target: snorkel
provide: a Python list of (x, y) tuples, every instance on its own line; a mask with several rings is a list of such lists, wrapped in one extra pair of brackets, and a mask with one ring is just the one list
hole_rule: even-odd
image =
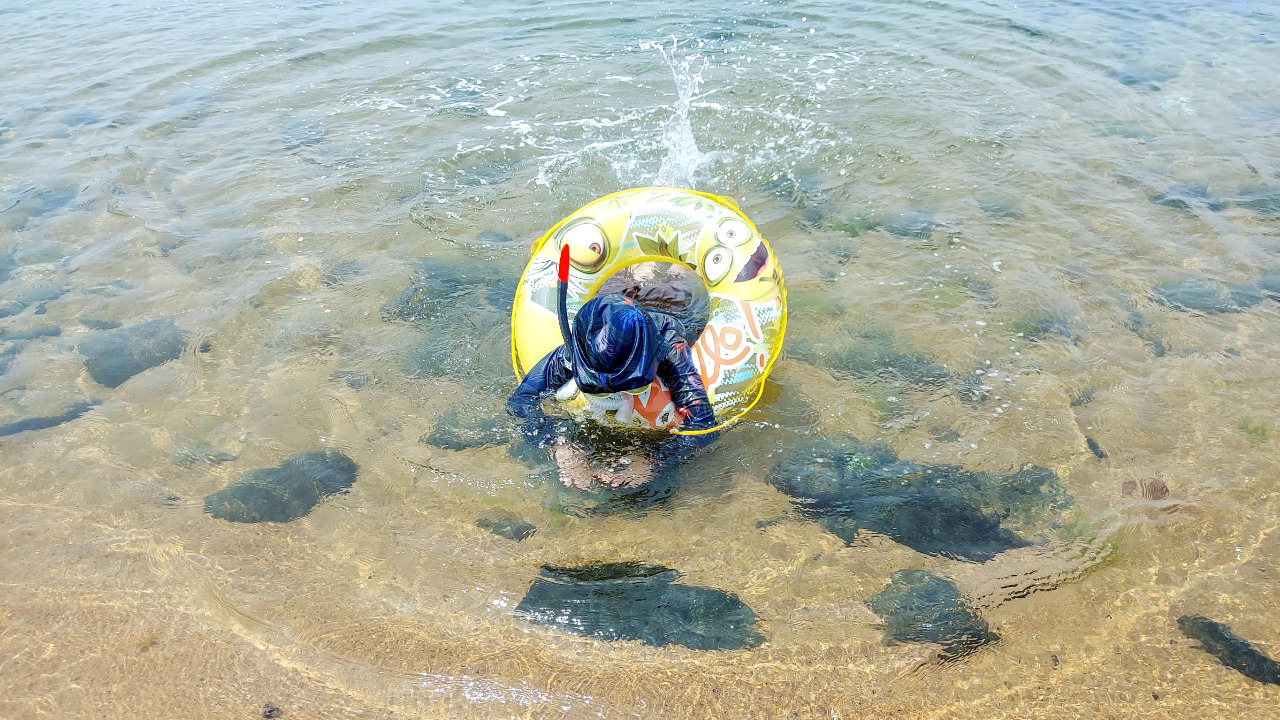
[(558, 286), (557, 315), (561, 337), (566, 348), (571, 348), (571, 334), (567, 311), (567, 303), (570, 248), (567, 243), (562, 246), (558, 269)]

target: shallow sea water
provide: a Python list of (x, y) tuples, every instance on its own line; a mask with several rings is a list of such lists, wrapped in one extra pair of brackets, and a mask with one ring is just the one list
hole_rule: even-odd
[[(257, 717), (270, 703), (285, 717), (1083, 717), (1280, 717), (1280, 691), (1226, 667), (1179, 631), (1178, 617), (1202, 614), (1280, 658), (1280, 304), (1266, 292), (1280, 259), (1280, 7), (1256, 2), (453, 3), (235, 2), (166, 6), (52, 2), (6, 4), (0, 98), (0, 466), (0, 717)], [(544, 463), (509, 452), (499, 428), (477, 441), (440, 440), (455, 427), (494, 418), (510, 388), (508, 300), (533, 242), (561, 218), (600, 194), (663, 183), (733, 196), (777, 251), (790, 292), (791, 326), (764, 403), (658, 497), (630, 505), (561, 490)], [(516, 612), (531, 587), (559, 599), (556, 569), (595, 563), (642, 569), (671, 598), (711, 598), (756, 623), (734, 650), (573, 635)], [(235, 523), (206, 513), (204, 498), (303, 452), (342, 452), (359, 467), (353, 484), (290, 522)], [(147, 346), (177, 357), (121, 379), (85, 362), (112, 327), (146, 324)], [(414, 279), (444, 297), (420, 316), (394, 305)], [(1057, 479), (1011, 499), (1003, 490), (1030, 463)], [(829, 495), (820, 460), (878, 499)], [(920, 623), (917, 604), (971, 630), (955, 641)], [(954, 512), (976, 541), (945, 522), (926, 538), (922, 518)], [(925, 500), (899, 516), (883, 510), (914, 492)]]

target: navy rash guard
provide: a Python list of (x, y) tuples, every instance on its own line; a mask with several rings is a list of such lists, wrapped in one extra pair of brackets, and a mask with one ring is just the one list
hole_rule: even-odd
[[(669, 315), (642, 307), (618, 294), (595, 297), (575, 316), (573, 345), (557, 347), (534, 366), (508, 400), (506, 406), (509, 413), (523, 422), (522, 434), (532, 443), (544, 448), (555, 443), (557, 433), (555, 422), (541, 410), (541, 403), (571, 380), (576, 378), (580, 389), (608, 391), (610, 387), (588, 361), (603, 356), (619, 356), (624, 369), (608, 376), (623, 379), (616, 391), (635, 389), (637, 377), (646, 377), (645, 365), (656, 366), (654, 374), (664, 382), (683, 421), (681, 428), (685, 430), (707, 430), (717, 425), (703, 382), (692, 360), (683, 324)], [(674, 437), (658, 451), (659, 462), (682, 462), (718, 438), (719, 432)], [(638, 310), (648, 328), (633, 328), (635, 314), (626, 319), (631, 322), (610, 324), (611, 316), (622, 304)], [(634, 347), (601, 347), (611, 341), (631, 343)]]

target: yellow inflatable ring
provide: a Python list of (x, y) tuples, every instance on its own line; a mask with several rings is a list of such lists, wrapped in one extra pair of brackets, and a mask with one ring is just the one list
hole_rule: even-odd
[(769, 245), (731, 199), (694, 191), (668, 188), (639, 188), (615, 193), (588, 204), (557, 224), (533, 246), (531, 259), (517, 289), (512, 312), (512, 358), (518, 379), (562, 343), (557, 318), (557, 268), (562, 244), (571, 248), (567, 309), (571, 319), (610, 276), (625, 267), (645, 262), (679, 263), (693, 270), (703, 280), (711, 303), (708, 324), (690, 350), (720, 424), (716, 428), (700, 431), (676, 431), (679, 419), (667, 389), (659, 379), (642, 395), (619, 393), (608, 397), (588, 396), (578, 391), (571, 381), (556, 397), (569, 414), (613, 426), (646, 428), (692, 434), (711, 432), (732, 424), (756, 404), (783, 343), (787, 318), (786, 295), (780, 266)]

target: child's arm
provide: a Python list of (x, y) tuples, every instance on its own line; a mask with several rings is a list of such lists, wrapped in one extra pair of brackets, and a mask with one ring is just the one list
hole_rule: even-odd
[[(655, 314), (654, 318), (658, 323), (662, 333), (666, 351), (658, 367), (658, 374), (666, 384), (679, 413), (683, 419), (681, 430), (705, 430), (715, 427), (717, 423), (702, 380), (692, 359), (682, 326), (671, 318)], [(682, 435), (669, 441), (657, 455), (658, 464), (679, 464), (692, 458), (698, 451), (718, 439), (719, 431), (696, 435)]]
[(506, 406), (508, 413), (523, 422), (521, 432), (531, 444), (541, 447), (546, 447), (554, 443), (556, 436), (555, 423), (542, 410), (540, 403), (574, 377), (565, 346), (560, 346), (547, 355), (533, 367), (507, 401)]

